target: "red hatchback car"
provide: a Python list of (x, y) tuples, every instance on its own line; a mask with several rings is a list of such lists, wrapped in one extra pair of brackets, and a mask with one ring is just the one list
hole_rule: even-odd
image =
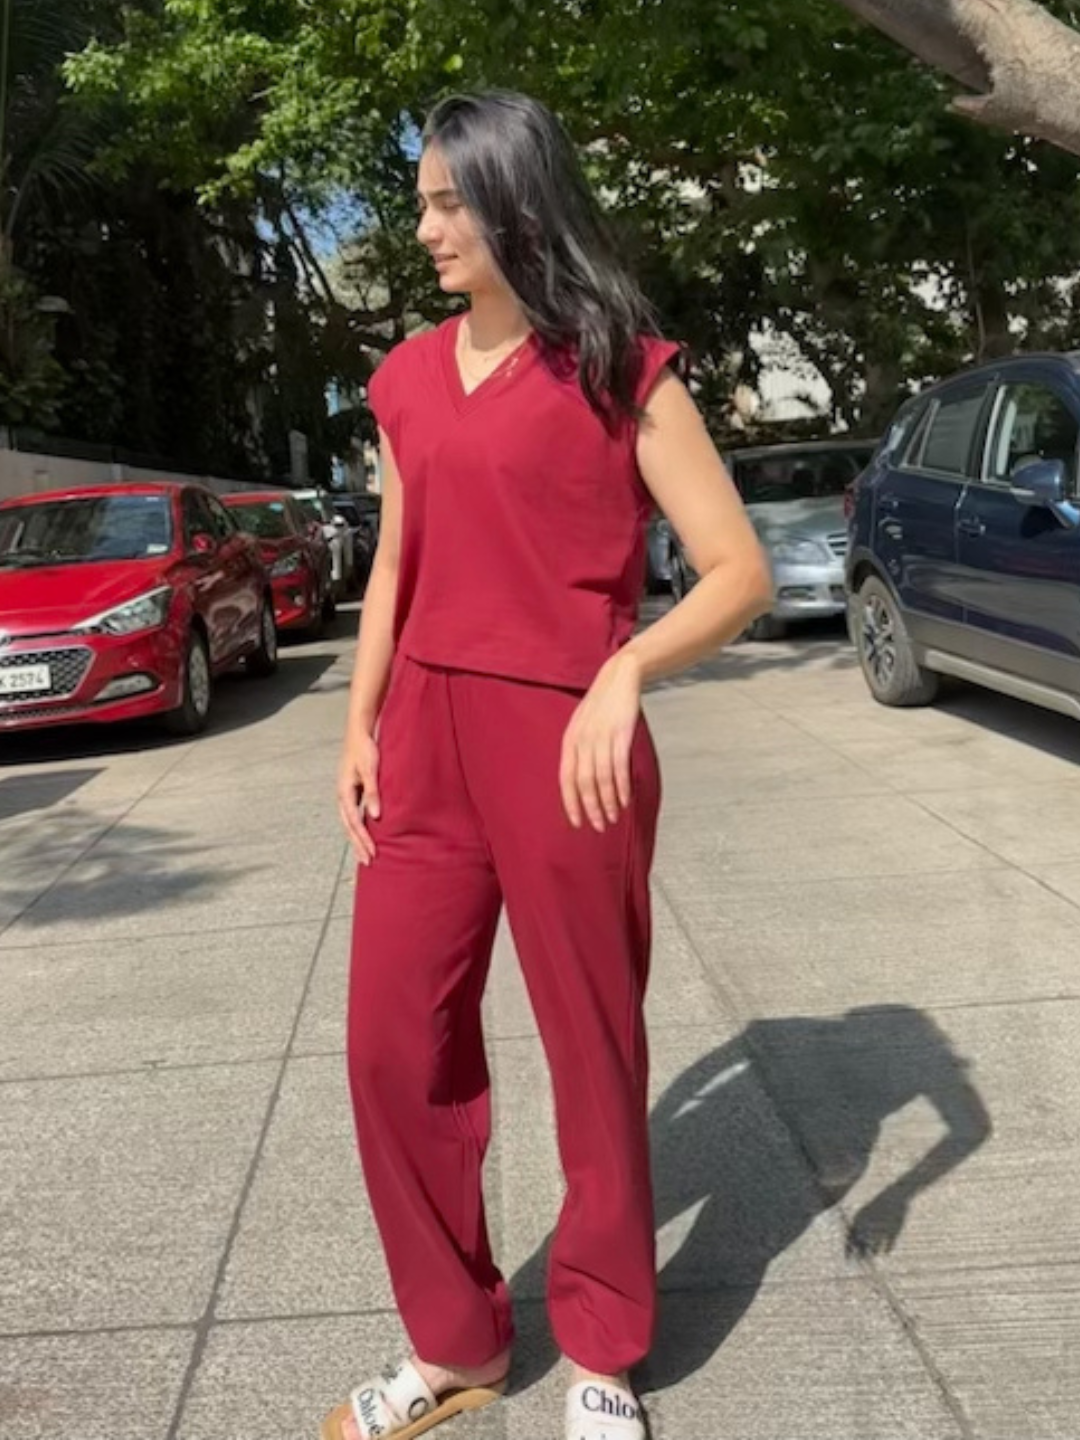
[(331, 572), (329, 551), (320, 533), (318, 543), (312, 536), (307, 519), (296, 500), (287, 491), (263, 490), (231, 493), (221, 497), (240, 527), (256, 538), (272, 583), (275, 620), (279, 631), (300, 630), (318, 634), (324, 621), (333, 617), (334, 603), (331, 594)]
[(205, 726), (210, 709), (213, 676), (243, 661), (251, 674), (268, 675), (276, 669), (277, 651), (270, 583), (254, 540), (239, 529), (218, 499), (201, 485), (162, 483), (103, 486), (35, 494), (0, 503), (0, 730), (26, 729), (60, 723), (124, 720), (159, 714), (174, 733), (195, 734)]

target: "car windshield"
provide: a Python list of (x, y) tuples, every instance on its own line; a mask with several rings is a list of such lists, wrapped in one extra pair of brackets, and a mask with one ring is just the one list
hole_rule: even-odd
[(172, 515), (168, 496), (118, 493), (47, 500), (0, 510), (0, 567), (11, 569), (39, 565), (141, 559), (166, 554), (172, 545)]
[(732, 457), (734, 480), (745, 502), (749, 504), (773, 503), (841, 495), (868, 464), (873, 454), (873, 445), (857, 448), (792, 451), (774, 455), (762, 454), (747, 458)]
[(251, 502), (240, 505), (230, 506), (231, 511), (241, 528), (251, 534), (264, 539), (279, 539), (292, 533), (283, 502), (275, 501)]
[(324, 522), (324, 516), (319, 501), (314, 497), (304, 497), (298, 499), (298, 503), (307, 518), (318, 522), (321, 526)]

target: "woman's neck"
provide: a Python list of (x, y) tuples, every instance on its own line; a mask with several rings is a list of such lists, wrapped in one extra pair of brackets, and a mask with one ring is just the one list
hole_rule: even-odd
[(524, 340), (531, 328), (516, 297), (508, 290), (499, 289), (471, 294), (468, 318), (468, 330), (471, 347), (478, 351), (496, 350), (508, 344)]

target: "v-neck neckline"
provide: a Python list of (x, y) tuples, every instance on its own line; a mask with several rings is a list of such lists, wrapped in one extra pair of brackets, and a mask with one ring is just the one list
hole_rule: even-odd
[(494, 370), (471, 390), (467, 391), (457, 355), (457, 342), (464, 316), (463, 312), (444, 323), (442, 339), (442, 356), (444, 373), (453, 405), (459, 414), (464, 414), (491, 396), (502, 394), (530, 368), (539, 352), (533, 331), (496, 366)]

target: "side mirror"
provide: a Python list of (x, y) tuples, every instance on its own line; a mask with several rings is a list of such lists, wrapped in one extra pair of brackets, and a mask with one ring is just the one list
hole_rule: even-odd
[(1080, 523), (1080, 510), (1066, 498), (1068, 471), (1065, 462), (1059, 459), (1036, 458), (1017, 466), (1010, 478), (1010, 489), (1019, 503), (1050, 510), (1061, 524), (1069, 528), (1076, 528)]
[(215, 544), (211, 536), (202, 532), (198, 532), (192, 537), (191, 546), (193, 552), (202, 555), (208, 555), (214, 552)]

